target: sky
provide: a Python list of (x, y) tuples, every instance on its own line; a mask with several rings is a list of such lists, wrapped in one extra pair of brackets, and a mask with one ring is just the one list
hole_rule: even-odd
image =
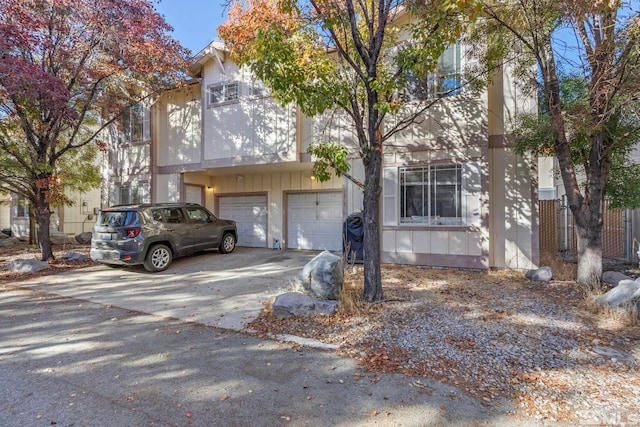
[(205, 47), (212, 41), (218, 39), (216, 31), (217, 27), (225, 21), (226, 15), (224, 6), (225, 0), (161, 0), (159, 4), (154, 4), (157, 10), (174, 29), (172, 36), (185, 47), (191, 50), (192, 54), (196, 54)]

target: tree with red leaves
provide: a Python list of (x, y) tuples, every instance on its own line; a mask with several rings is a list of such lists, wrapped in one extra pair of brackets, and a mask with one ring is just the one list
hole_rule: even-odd
[[(179, 71), (185, 68), (188, 52), (169, 36), (171, 29), (149, 0), (0, 0), (0, 191), (16, 193), (28, 198), (38, 225), (38, 240), (43, 260), (53, 259), (49, 233), (50, 205), (65, 201), (61, 189), (70, 185), (69, 163), (74, 163), (89, 147), (100, 146), (100, 136), (125, 108), (136, 104), (160, 90), (173, 86), (179, 78)], [(76, 173), (83, 167), (78, 163)]]

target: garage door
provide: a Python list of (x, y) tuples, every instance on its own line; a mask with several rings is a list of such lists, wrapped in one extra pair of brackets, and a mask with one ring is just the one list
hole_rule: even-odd
[(267, 248), (267, 219), (266, 196), (262, 195), (256, 195), (254, 196), (223, 196), (219, 198), (219, 209), (220, 217), (224, 219), (236, 220), (238, 233), (238, 246), (255, 247)]
[(288, 248), (339, 251), (342, 247), (342, 192), (323, 192), (319, 193), (288, 194)]

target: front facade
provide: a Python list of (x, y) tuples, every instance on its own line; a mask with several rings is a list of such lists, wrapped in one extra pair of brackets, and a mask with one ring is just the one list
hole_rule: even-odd
[[(280, 107), (246, 69), (237, 68), (220, 44), (213, 43), (197, 55), (189, 72), (194, 80), (182, 88), (164, 93), (151, 105), (147, 122), (142, 118), (141, 141), (120, 145), (110, 159), (108, 204), (122, 203), (127, 187), (136, 189), (140, 202), (197, 202), (221, 216), (238, 222), (239, 246), (340, 251), (342, 247), (342, 222), (347, 215), (362, 209), (362, 191), (346, 179), (335, 178), (325, 183), (318, 182), (312, 174), (313, 160), (305, 153), (308, 144), (332, 138), (351, 145), (348, 123), (340, 122), (339, 116), (306, 118), (294, 106)], [(522, 108), (535, 108), (535, 103), (523, 104), (521, 95), (507, 70), (497, 73), (492, 85), (480, 94), (457, 93), (430, 109), (422, 121), (385, 144), (381, 204), (382, 261), (392, 263), (475, 268), (504, 267), (526, 269), (538, 264), (535, 164), (511, 151), (505, 123)], [(352, 174), (364, 178), (361, 160), (352, 158)], [(462, 60), (458, 50), (454, 61)]]

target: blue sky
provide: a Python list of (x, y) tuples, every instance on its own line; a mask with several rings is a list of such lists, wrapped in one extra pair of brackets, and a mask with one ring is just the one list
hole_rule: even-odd
[(226, 0), (161, 0), (160, 3), (155, 5), (160, 14), (164, 16), (165, 20), (174, 28), (173, 37), (185, 47), (191, 50), (193, 55), (198, 52), (209, 44), (213, 40), (217, 38), (216, 28), (225, 21), (224, 8), (223, 4)]

